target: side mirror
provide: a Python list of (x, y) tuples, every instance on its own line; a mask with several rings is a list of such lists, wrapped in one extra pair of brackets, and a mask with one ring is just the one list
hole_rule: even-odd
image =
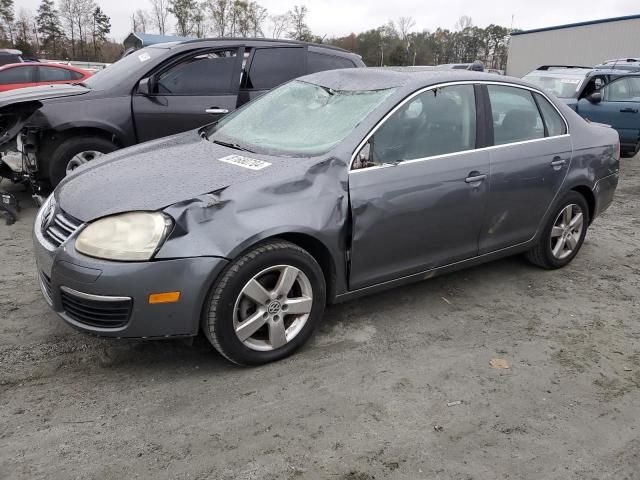
[(587, 98), (591, 103), (596, 104), (602, 102), (602, 93), (598, 91), (591, 93)]
[(151, 76), (146, 78), (144, 78), (139, 82), (138, 87), (138, 93), (139, 93), (145, 96), (151, 96), (153, 92), (153, 84)]

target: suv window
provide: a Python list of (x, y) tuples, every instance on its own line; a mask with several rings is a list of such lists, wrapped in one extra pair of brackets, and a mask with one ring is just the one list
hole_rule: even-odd
[(616, 102), (640, 102), (640, 77), (626, 77), (614, 81), (605, 86), (601, 89), (603, 97), (603, 101)]
[(567, 133), (566, 125), (563, 119), (556, 109), (551, 105), (547, 99), (538, 93), (534, 94), (546, 127), (547, 135), (549, 137), (562, 135)]
[(434, 89), (421, 93), (406, 103), (389, 118), (373, 136), (372, 153), (372, 160), (374, 164), (392, 163), (464, 151), (474, 149), (476, 144), (476, 115), (474, 87), (470, 85), (461, 85)]
[(72, 72), (68, 70), (62, 68), (46, 66), (38, 66), (39, 72), (39, 81), (42, 82), (68, 81), (74, 79), (71, 74)]
[(8, 84), (21, 83), (30, 83), (35, 82), (35, 67), (19, 67), (9, 68), (0, 72), (0, 84), (4, 85)]
[(248, 76), (247, 87), (255, 90), (271, 89), (294, 78), (301, 76), (305, 74), (305, 49), (297, 47), (282, 47), (278, 48), (260, 48), (255, 50)]
[(525, 89), (515, 87), (494, 85), (487, 85), (492, 109), (494, 132), (494, 144), (498, 145), (544, 138), (545, 134), (543, 122), (531, 92)]
[(355, 68), (355, 64), (350, 60), (346, 58), (314, 52), (308, 52), (307, 61), (307, 73), (311, 74), (317, 72), (336, 69), (351, 68)]
[(159, 74), (155, 87), (155, 93), (166, 95), (196, 96), (200, 95), (205, 96), (232, 93), (240, 82), (239, 73), (236, 79), (237, 49), (202, 53), (184, 59), (169, 69)]

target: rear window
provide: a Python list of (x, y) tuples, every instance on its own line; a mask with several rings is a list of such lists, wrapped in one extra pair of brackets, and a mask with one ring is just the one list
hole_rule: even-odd
[(248, 88), (259, 90), (271, 89), (292, 79), (301, 76), (305, 74), (305, 49), (296, 47), (294, 48), (264, 48), (256, 49), (250, 68), (247, 84)]
[(348, 68), (355, 68), (355, 64), (349, 59), (337, 56), (318, 53), (316, 52), (308, 52), (307, 63), (307, 74), (330, 70)]
[(561, 76), (534, 74), (529, 74), (524, 77), (524, 79), (532, 83), (538, 87), (560, 98), (575, 98), (581, 84), (585, 77), (583, 76)]

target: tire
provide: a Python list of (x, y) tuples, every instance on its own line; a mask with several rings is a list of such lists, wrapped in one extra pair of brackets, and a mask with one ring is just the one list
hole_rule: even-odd
[[(95, 152), (102, 154), (110, 153), (118, 149), (114, 143), (102, 137), (90, 136), (79, 136), (77, 137), (72, 137), (60, 143), (52, 152), (49, 159), (49, 179), (52, 186), (56, 187), (67, 174), (67, 168), (72, 159), (78, 154)], [(88, 155), (90, 157), (95, 155)]]
[[(303, 249), (289, 242), (276, 239), (256, 246), (230, 264), (214, 284), (203, 309), (202, 328), (206, 336), (217, 351), (231, 362), (244, 366), (259, 365), (282, 359), (292, 354), (308, 340), (323, 315), (326, 299), (326, 285), (322, 270), (313, 257)], [(263, 289), (256, 288), (256, 280)], [(287, 290), (288, 284), (293, 286)]]
[[(547, 269), (557, 269), (568, 265), (575, 257), (583, 244), (589, 223), (589, 208), (584, 196), (577, 192), (571, 191), (559, 202), (543, 231), (537, 245), (525, 254), (528, 261), (537, 266)], [(571, 225), (580, 212), (583, 216), (578, 230), (577, 223), (572, 228)], [(572, 221), (566, 227), (566, 217), (563, 216), (571, 205), (572, 207), (569, 214)], [(564, 240), (564, 245), (557, 245)]]

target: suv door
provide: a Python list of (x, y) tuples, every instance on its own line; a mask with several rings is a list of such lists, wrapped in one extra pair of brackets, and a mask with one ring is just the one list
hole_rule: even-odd
[(306, 48), (301, 46), (276, 47), (256, 48), (252, 51), (243, 75), (239, 99), (239, 106), (288, 81), (306, 74)]
[(486, 221), (481, 233), (479, 253), (483, 254), (526, 242), (534, 236), (544, 215), (553, 203), (567, 174), (572, 155), (572, 147), (565, 120), (554, 106), (541, 94), (522, 87), (499, 85), (486, 85), (494, 136), (494, 147), (490, 149), (491, 178)]
[(132, 95), (132, 107), (138, 141), (141, 142), (193, 129), (215, 121), (236, 108), (241, 74), (243, 51), (241, 47), (201, 50), (170, 60), (149, 77), (149, 92), (145, 94), (140, 92), (141, 88)]
[[(473, 84), (431, 88), (408, 98), (399, 104), (390, 116), (379, 125), (362, 149), (371, 151), (369, 155), (358, 154), (349, 176), (349, 189), (353, 224), (349, 287), (354, 290), (473, 257), (478, 254), (478, 239), (485, 212), (488, 188), (489, 154), (487, 150), (475, 150), (482, 145), (483, 134), (477, 131), (478, 126), (482, 127), (483, 106), (476, 108), (475, 91)], [(368, 159), (361, 163), (360, 156)]]
[(595, 104), (585, 97), (578, 102), (578, 111), (580, 115), (592, 121), (610, 125), (618, 131), (622, 145), (625, 150), (635, 152), (640, 138), (640, 76), (624, 76), (604, 86), (600, 89), (602, 101)]

